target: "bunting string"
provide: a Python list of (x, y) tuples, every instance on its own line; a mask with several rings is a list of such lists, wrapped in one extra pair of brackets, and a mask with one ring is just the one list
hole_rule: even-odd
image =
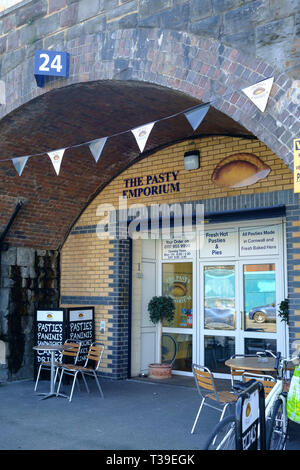
[[(235, 92), (231, 91), (230, 92), (214, 99), (206, 103), (192, 107), (187, 109), (134, 128), (96, 139), (55, 150), (51, 150), (29, 155), (4, 159), (0, 160), (0, 163), (4, 161), (11, 161), (20, 177), (29, 158), (41, 156), (47, 154), (51, 161), (57, 175), (59, 175), (61, 165), (64, 154), (67, 149), (76, 148), (87, 145), (97, 164), (100, 158), (104, 147), (108, 139), (122, 135), (131, 132), (134, 136), (141, 153), (143, 152), (151, 132), (156, 123), (174, 118), (180, 115), (184, 115), (194, 131), (198, 128), (205, 117), (211, 105), (218, 100), (231, 96)], [(271, 77), (241, 90), (258, 108), (261, 112), (265, 111), (273, 83), (274, 77)]]

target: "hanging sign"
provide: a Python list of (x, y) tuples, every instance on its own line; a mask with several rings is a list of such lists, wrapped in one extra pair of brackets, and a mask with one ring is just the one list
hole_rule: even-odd
[(264, 112), (266, 107), (272, 86), (273, 85), (274, 77), (273, 77), (266, 80), (259, 82), (256, 84), (246, 88), (242, 90), (251, 101), (259, 108), (261, 112)]
[(300, 193), (300, 138), (298, 139), (294, 139), (294, 188), (294, 193)]
[(263, 226), (251, 228), (239, 228), (239, 246), (240, 256), (246, 256), (269, 255), (277, 255), (279, 252), (279, 225), (273, 226)]
[(49, 50), (38, 50), (35, 52), (34, 73), (38, 86), (43, 87), (44, 83), (44, 76), (69, 77), (69, 53), (65, 52), (61, 52)]
[(147, 124), (134, 129), (132, 129), (132, 133), (133, 133), (136, 139), (138, 145), (141, 152), (143, 152), (144, 149), (147, 142), (148, 138), (155, 123), (156, 122), (152, 122), (152, 123)]
[(184, 113), (187, 119), (192, 127), (194, 131), (198, 128), (200, 124), (203, 120), (207, 113), (210, 107), (209, 103), (208, 105), (197, 107), (199, 108), (193, 109)]
[(13, 164), (19, 175), (20, 177), (22, 173), (29, 157), (27, 156), (23, 156), (25, 157), (21, 157), (13, 158), (12, 160)]
[(105, 144), (107, 139), (107, 137), (106, 137), (92, 141), (89, 145), (90, 150), (96, 162), (97, 163), (100, 157)]
[(61, 149), (50, 152), (48, 152), (48, 156), (49, 156), (52, 162), (52, 163), (57, 175), (59, 174), (61, 164), (65, 149)]
[(200, 257), (216, 258), (225, 257), (230, 257), (235, 256), (236, 239), (237, 235), (235, 230), (231, 229), (213, 230), (207, 230), (200, 232)]

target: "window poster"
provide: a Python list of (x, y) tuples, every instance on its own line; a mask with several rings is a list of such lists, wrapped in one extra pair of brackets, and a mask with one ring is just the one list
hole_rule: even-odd
[(164, 295), (171, 296), (175, 304), (175, 314), (173, 324), (171, 325), (164, 321), (162, 326), (166, 326), (180, 328), (192, 328), (193, 322), (193, 291), (192, 272), (193, 266), (191, 262), (187, 263), (166, 263), (162, 265), (162, 294)]
[(162, 260), (177, 260), (188, 259), (193, 257), (193, 252), (195, 247), (194, 240), (188, 239), (187, 238), (183, 239), (179, 239), (175, 238), (177, 239), (163, 240), (162, 245)]
[(239, 228), (239, 246), (240, 256), (248, 256), (277, 255), (279, 252), (279, 229), (280, 225), (274, 225), (272, 226), (264, 226), (244, 228)]
[(210, 258), (231, 257), (235, 256), (235, 251), (237, 236), (236, 229), (212, 229), (206, 230), (200, 233), (200, 256), (204, 258)]

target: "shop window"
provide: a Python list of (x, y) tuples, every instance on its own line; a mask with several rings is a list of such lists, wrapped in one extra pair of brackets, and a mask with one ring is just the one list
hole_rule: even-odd
[(235, 329), (235, 270), (234, 266), (204, 266), (204, 323), (206, 329)]
[(193, 324), (193, 297), (192, 262), (182, 263), (164, 263), (162, 266), (162, 294), (170, 296), (173, 298), (175, 305), (175, 315), (172, 324), (166, 321), (162, 322), (164, 327), (186, 328), (192, 328)]
[(212, 371), (218, 373), (230, 373), (229, 367), (225, 366), (225, 361), (229, 359), (235, 352), (235, 337), (219, 336), (205, 336), (205, 366), (209, 368)]
[(271, 333), (276, 332), (276, 289), (275, 268), (275, 264), (253, 264), (244, 266), (244, 316), (245, 330), (248, 331), (264, 332)]

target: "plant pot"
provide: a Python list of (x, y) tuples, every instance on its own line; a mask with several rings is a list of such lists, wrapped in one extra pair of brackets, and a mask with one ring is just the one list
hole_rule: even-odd
[(149, 377), (152, 378), (164, 379), (165, 378), (171, 378), (172, 376), (172, 368), (171, 364), (163, 363), (154, 363), (149, 365)]

